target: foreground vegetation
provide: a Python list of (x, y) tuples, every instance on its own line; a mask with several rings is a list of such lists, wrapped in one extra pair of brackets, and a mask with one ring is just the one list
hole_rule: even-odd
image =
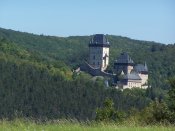
[(68, 121), (68, 120), (55, 121), (49, 122), (39, 122), (28, 120), (17, 119), (12, 121), (2, 120), (0, 122), (0, 130), (3, 131), (25, 131), (23, 130), (30, 131), (35, 131), (33, 130), (40, 131), (173, 131), (175, 130), (175, 126), (171, 125), (166, 125), (161, 124), (150, 126), (143, 126), (135, 125), (135, 123), (133, 121), (125, 123), (115, 124), (117, 123), (105, 123), (87, 122), (80, 122), (73, 120)]
[(105, 131), (114, 131), (112, 130), (119, 131), (129, 131), (127, 130), (134, 131), (174, 131), (175, 129), (175, 124), (174, 120), (175, 116), (175, 104), (174, 100), (175, 94), (175, 79), (170, 79), (171, 89), (168, 94), (169, 94), (169, 108), (166, 103), (161, 101), (159, 102), (157, 99), (147, 107), (141, 111), (140, 112), (136, 111), (131, 113), (130, 115), (126, 117), (126, 113), (119, 111), (114, 108), (114, 104), (112, 100), (108, 98), (104, 101), (104, 104), (102, 108), (97, 108), (96, 113), (96, 118), (95, 120), (87, 121), (81, 121), (69, 119), (70, 120), (64, 120), (60, 119), (56, 120), (52, 119), (53, 120), (43, 119), (28, 119), (30, 118), (24, 119), (25, 118), (20, 119), (14, 118), (16, 119), (1, 119), (0, 124), (0, 130), (5, 131), (12, 131), (10, 130), (17, 131), (28, 130), (28, 131), (32, 130), (43, 131), (69, 131), (67, 130), (74, 131), (96, 131), (100, 130)]

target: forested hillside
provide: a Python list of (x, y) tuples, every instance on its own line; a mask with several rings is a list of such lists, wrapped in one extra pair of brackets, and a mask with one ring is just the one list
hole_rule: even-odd
[(165, 81), (175, 75), (175, 45), (165, 45), (153, 42), (140, 41), (118, 36), (107, 35), (107, 37), (111, 44), (110, 53), (110, 66), (108, 70), (112, 70), (113, 63), (122, 51), (127, 51), (136, 63), (143, 63), (146, 61), (148, 65), (150, 76), (150, 82), (152, 88), (145, 90), (137, 89), (120, 91), (115, 89), (106, 89), (102, 80), (98, 78), (96, 82), (91, 81), (91, 76), (85, 73), (78, 75), (74, 74), (72, 70), (78, 67), (82, 64), (83, 60), (87, 60), (88, 54), (88, 43), (91, 37), (89, 36), (74, 36), (65, 38), (61, 37), (38, 35), (8, 30), (0, 28), (0, 118), (9, 117), (14, 117), (15, 115), (19, 115), (27, 117), (48, 118), (63, 118), (92, 119), (95, 117), (95, 109), (101, 106), (103, 101), (107, 97), (112, 98), (117, 109), (127, 111), (132, 108), (142, 109), (150, 103), (151, 99), (158, 97), (161, 99), (165, 97), (166, 91), (164, 90), (170, 86)]
[(69, 67), (62, 63), (47, 63), (43, 61), (36, 55), (13, 43), (3, 40), (1, 40), (0, 43), (0, 84), (0, 118), (12, 118), (18, 116), (31, 117), (44, 119), (47, 118), (68, 118), (87, 119), (91, 119), (95, 117), (95, 109), (102, 104), (102, 101), (107, 97), (112, 97), (116, 102), (116, 108), (123, 110), (127, 110), (133, 106), (140, 109), (146, 106), (150, 101), (150, 100), (144, 92), (140, 90), (131, 95), (127, 89), (123, 94), (121, 91), (114, 89), (106, 90), (104, 87), (103, 81), (99, 79), (95, 83), (90, 80), (91, 76), (82, 73), (81, 75), (72, 77), (72, 73)]
[[(49, 36), (37, 35), (9, 30), (4, 29), (0, 28), (0, 39), (6, 39), (9, 41), (14, 42), (17, 46), (22, 47), (26, 50), (32, 52), (36, 52), (39, 56), (38, 58), (50, 63), (50, 62), (55, 62), (59, 61), (63, 62), (72, 69), (72, 68), (76, 68), (84, 61), (82, 60), (87, 60), (88, 56), (88, 44), (91, 37), (89, 36), (83, 36), (61, 37)], [(175, 75), (175, 56), (174, 58), (175, 50), (175, 45), (166, 45), (158, 43), (145, 41), (134, 40), (129, 38), (117, 36), (108, 35), (107, 38), (111, 44), (110, 53), (110, 65), (109, 69), (112, 69), (114, 61), (119, 55), (123, 51), (128, 52), (131, 56), (135, 63), (143, 63), (146, 61), (148, 65), (150, 78), (149, 79), (150, 83), (153, 87), (160, 88), (160, 87), (165, 89), (168, 88), (166, 84), (166, 79)]]

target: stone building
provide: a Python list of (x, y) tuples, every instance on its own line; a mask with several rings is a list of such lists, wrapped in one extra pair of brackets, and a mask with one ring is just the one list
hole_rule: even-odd
[(115, 73), (117, 74), (117, 87), (120, 88), (124, 89), (127, 88), (131, 88), (135, 87), (144, 88), (144, 89), (148, 87), (148, 69), (146, 63), (144, 65), (140, 64), (135, 65), (134, 62), (128, 54), (124, 52), (125, 53), (121, 53), (120, 57), (115, 61), (114, 66)]
[(105, 35), (101, 34), (97, 34), (93, 36), (89, 43), (89, 58), (87, 62), (81, 67), (81, 70), (83, 70), (89, 73), (94, 76), (101, 76), (112, 79), (113, 83), (117, 88), (121, 88), (121, 89), (137, 87), (140, 88), (144, 88), (144, 89), (148, 87), (148, 68), (146, 64), (146, 62), (144, 65), (140, 64), (135, 64), (134, 62), (128, 54), (124, 52), (123, 54), (122, 52), (118, 59), (114, 62), (114, 73), (109, 73), (105, 72), (105, 71), (109, 64), (109, 49), (110, 45)]

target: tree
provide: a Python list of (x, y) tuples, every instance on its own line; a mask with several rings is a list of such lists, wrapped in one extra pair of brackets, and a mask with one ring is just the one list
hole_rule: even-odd
[(140, 112), (140, 120), (141, 120), (146, 123), (149, 124), (153, 124), (159, 122), (157, 123), (162, 122), (166, 122), (170, 121), (171, 113), (168, 108), (167, 104), (163, 101), (158, 101), (158, 99), (155, 99), (155, 101), (151, 102), (150, 105)]
[(173, 79), (172, 77), (169, 81), (171, 88), (168, 93), (169, 97), (169, 108), (171, 112), (171, 116), (170, 121), (173, 123), (175, 123), (175, 76)]
[(96, 112), (96, 121), (107, 121), (105, 122), (112, 121), (121, 121), (124, 117), (124, 113), (122, 112), (116, 111), (114, 107), (114, 103), (113, 103), (112, 99), (106, 98), (103, 104), (104, 104), (104, 107), (102, 108), (98, 108)]
[(169, 81), (171, 88), (168, 93), (169, 94), (170, 108), (174, 113), (175, 111), (175, 78), (171, 78)]

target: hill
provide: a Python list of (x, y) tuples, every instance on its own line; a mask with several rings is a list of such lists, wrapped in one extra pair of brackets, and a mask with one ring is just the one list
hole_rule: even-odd
[(158, 43), (134, 40), (125, 37), (108, 35), (107, 37), (111, 43), (110, 54), (110, 66), (108, 70), (112, 70), (113, 62), (119, 55), (123, 51), (127, 51), (135, 61), (135, 63), (143, 63), (146, 59), (150, 73), (150, 81), (152, 88), (145, 90), (135, 89), (122, 91), (111, 88), (113, 89), (105, 89), (103, 82), (100, 78), (95, 82), (91, 81), (91, 76), (85, 73), (78, 75), (73, 74), (71, 70), (82, 64), (83, 60), (86, 60), (88, 56), (88, 43), (91, 36), (73, 36), (65, 38), (52, 36), (37, 35), (0, 28), (0, 97), (0, 118), (12, 118), (16, 116), (20, 116), (42, 118), (66, 118), (89, 119), (93, 119), (96, 108), (101, 106), (103, 100), (107, 97), (111, 97), (114, 101), (117, 109), (127, 111), (132, 108), (142, 109), (150, 103), (150, 101), (156, 97), (163, 98), (165, 97), (166, 91), (161, 89), (168, 89), (168, 84), (165, 83), (166, 79), (175, 75), (175, 60), (174, 56), (175, 50), (175, 45), (166, 45)]
[[(122, 51), (128, 52), (133, 59), (135, 63), (143, 63), (146, 61), (148, 65), (150, 78), (149, 79), (151, 86), (166, 89), (169, 87), (165, 84), (167, 79), (175, 75), (175, 59), (174, 55), (175, 51), (175, 45), (165, 45), (160, 43), (145, 41), (134, 40), (129, 38), (119, 36), (107, 35), (108, 40), (111, 44), (110, 53), (110, 65), (109, 70), (112, 69), (114, 60), (119, 56)], [(40, 56), (44, 60), (48, 62), (55, 62), (59, 61), (63, 62), (71, 68), (77, 68), (81, 63), (82, 65), (83, 60), (87, 60), (88, 56), (88, 44), (91, 36), (73, 36), (64, 38), (64, 37), (47, 36), (31, 34), (17, 31), (9, 30), (4, 29), (0, 28), (0, 39), (7, 39), (7, 40), (15, 43), (16, 45), (32, 52), (37, 52)]]

